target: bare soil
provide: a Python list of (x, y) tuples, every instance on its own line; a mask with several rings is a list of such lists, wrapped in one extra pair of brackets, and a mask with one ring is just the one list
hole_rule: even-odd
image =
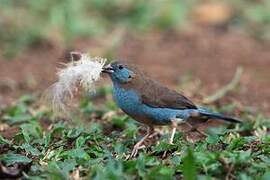
[[(120, 47), (116, 48), (115, 56), (121, 59), (128, 60), (140, 66), (149, 75), (167, 85), (175, 88), (180, 86), (183, 79), (187, 74), (192, 77), (191, 82), (199, 81), (200, 85), (196, 88), (181, 89), (185, 95), (189, 96), (200, 95), (208, 95), (212, 94), (228, 83), (232, 78), (237, 67), (242, 66), (244, 71), (240, 84), (240, 88), (224, 97), (223, 103), (238, 102), (244, 106), (249, 106), (258, 111), (261, 111), (268, 115), (270, 114), (270, 75), (269, 71), (270, 63), (270, 44), (265, 42), (260, 42), (250, 37), (236, 33), (219, 31), (210, 29), (204, 29), (202, 30), (190, 31), (178, 33), (169, 31), (161, 34), (154, 32), (150, 34), (140, 35), (126, 33)], [(3, 57), (0, 58), (0, 105), (3, 106), (10, 103), (19, 96), (25, 93), (31, 93), (38, 94), (44, 91), (55, 79), (56, 67), (60, 67), (58, 62), (64, 62), (67, 50), (56, 46), (43, 46), (29, 49), (20, 54), (14, 59), (8, 60)], [(77, 40), (73, 47), (69, 49), (93, 53), (91, 54), (98, 55), (106, 45), (104, 40), (85, 39), (83, 40)], [(201, 98), (195, 98), (195, 100), (200, 104)]]

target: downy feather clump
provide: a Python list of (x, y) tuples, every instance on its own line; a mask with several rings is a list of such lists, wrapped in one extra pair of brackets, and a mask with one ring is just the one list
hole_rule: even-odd
[(66, 107), (68, 103), (73, 97), (74, 92), (79, 88), (81, 88), (86, 91), (91, 92), (95, 91), (95, 87), (94, 84), (100, 77), (101, 72), (104, 65), (107, 60), (103, 58), (97, 57), (92, 57), (87, 54), (80, 54), (80, 59), (76, 61), (72, 60), (70, 63), (64, 64), (65, 68), (60, 69), (57, 73), (58, 81), (53, 84), (45, 93), (46, 100), (52, 104), (52, 109), (57, 112), (62, 111), (66, 111)]

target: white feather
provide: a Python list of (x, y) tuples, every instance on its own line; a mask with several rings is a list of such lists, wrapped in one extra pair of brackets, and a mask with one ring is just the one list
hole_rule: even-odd
[(59, 70), (57, 74), (59, 80), (53, 84), (45, 93), (46, 100), (50, 102), (54, 111), (66, 111), (66, 107), (68, 100), (73, 99), (73, 93), (80, 87), (87, 91), (92, 92), (95, 90), (94, 84), (100, 77), (101, 72), (104, 65), (105, 65), (106, 59), (98, 57), (91, 57), (87, 54), (81, 54), (81, 58), (77, 61), (72, 61), (71, 63), (65, 64), (67, 66), (64, 68)]

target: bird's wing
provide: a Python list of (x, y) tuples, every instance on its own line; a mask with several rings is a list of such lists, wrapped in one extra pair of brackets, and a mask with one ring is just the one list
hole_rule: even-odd
[(154, 107), (164, 108), (183, 109), (197, 109), (197, 108), (189, 99), (177, 92), (173, 90), (169, 89), (154, 81), (150, 79), (146, 79), (144, 83), (148, 84), (147, 85), (143, 87), (147, 87), (147, 88), (140, 91), (141, 93), (141, 99), (143, 103), (149, 106)]

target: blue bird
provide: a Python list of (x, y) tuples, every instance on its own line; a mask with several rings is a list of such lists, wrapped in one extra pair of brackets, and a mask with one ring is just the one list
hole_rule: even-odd
[(225, 116), (219, 113), (211, 112), (205, 109), (199, 108), (187, 98), (179, 93), (164, 86), (146, 76), (146, 75), (135, 66), (126, 63), (118, 62), (114, 62), (104, 67), (102, 73), (108, 73), (113, 83), (113, 97), (116, 103), (124, 112), (137, 121), (147, 126), (147, 133), (134, 147), (130, 157), (134, 157), (141, 148), (143, 143), (153, 132), (153, 126), (160, 125), (173, 125), (172, 133), (170, 138), (170, 142), (172, 145), (176, 129), (178, 123), (187, 123), (187, 119), (198, 118), (202, 120), (213, 118), (235, 123), (241, 122), (240, 120)]

